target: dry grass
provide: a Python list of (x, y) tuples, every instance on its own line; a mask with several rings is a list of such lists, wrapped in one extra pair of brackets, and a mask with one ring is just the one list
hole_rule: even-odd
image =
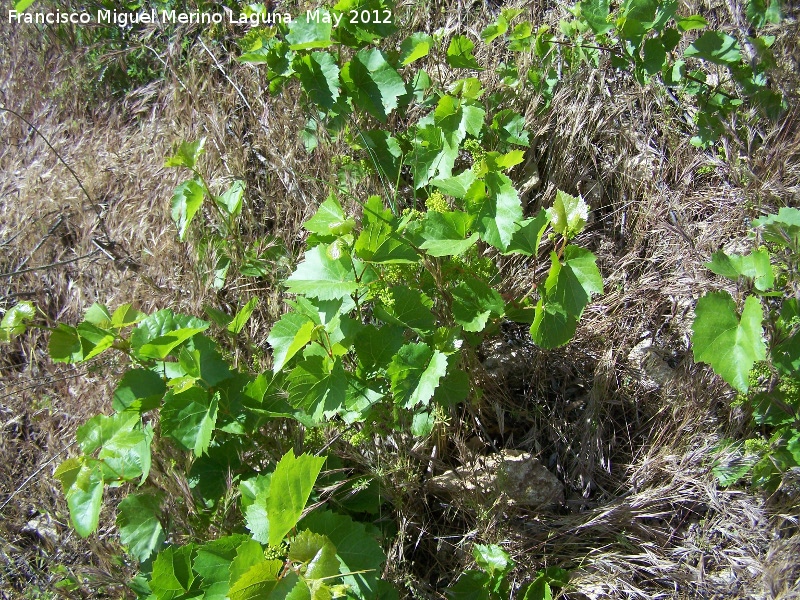
[[(452, 429), (434, 457), (432, 443), (397, 436), (380, 448), (338, 451), (380, 476), (393, 503), (390, 515), (399, 530), (391, 548), (389, 574), (410, 597), (436, 598), (469, 561), (473, 542), (502, 542), (518, 560), (517, 584), (544, 566), (565, 566), (575, 573), (569, 598), (800, 598), (798, 497), (719, 489), (709, 473), (710, 453), (721, 437), (748, 430), (748, 418), (730, 407), (729, 393), (705, 367), (693, 365), (688, 339), (694, 299), (714, 281), (703, 265), (716, 248), (742, 238), (749, 219), (763, 206), (800, 204), (800, 136), (797, 107), (754, 148), (747, 139), (726, 147), (724, 158), (698, 152), (687, 143), (684, 115), (654, 89), (643, 89), (622, 78), (581, 72), (559, 89), (549, 114), (537, 115), (535, 98), (515, 100), (526, 113), (543, 185), (531, 195), (528, 211), (549, 202), (557, 188), (594, 197), (595, 221), (579, 241), (597, 252), (607, 291), (588, 310), (575, 341), (562, 351), (540, 352), (511, 326), (485, 351), (516, 352), (513, 364), (501, 373), (475, 371), (487, 390), (483, 401), (452, 415)], [(277, 280), (234, 276), (219, 293), (207, 284), (208, 261), (197, 261), (198, 239), (179, 245), (169, 215), (169, 198), (181, 174), (161, 167), (175, 140), (208, 137), (203, 165), (218, 190), (237, 177), (248, 182), (248, 200), (240, 237), (263, 247), (279, 237), (294, 261), (303, 246), (299, 224), (310, 215), (334, 178), (339, 142), (321, 144), (310, 160), (295, 138), (303, 119), (294, 88), (278, 99), (264, 96), (264, 70), (236, 64), (224, 44), (196, 43), (183, 58), (178, 44), (162, 50), (169, 76), (115, 101), (84, 102), (70, 87), (70, 57), (31, 31), (6, 27), (0, 34), (0, 100), (36, 126), (78, 176), (89, 197), (44, 140), (11, 114), (0, 113), (0, 272), (15, 274), (1, 279), (0, 301), (5, 309), (20, 299), (33, 299), (49, 321), (75, 322), (95, 300), (112, 306), (131, 301), (146, 312), (164, 307), (200, 315), (205, 304), (232, 311), (257, 294), (263, 301), (246, 334), (253, 347), (263, 349), (269, 327), (283, 308)], [(111, 524), (86, 541), (70, 530), (61, 493), (50, 474), (69, 452), (76, 427), (92, 414), (109, 411), (116, 363), (108, 359), (79, 367), (54, 366), (46, 356), (46, 332), (35, 330), (0, 353), (0, 504), (0, 598), (18, 598), (58, 592), (54, 585), (68, 573), (79, 582), (67, 597), (118, 597), (131, 568), (122, 561)], [(424, 494), (424, 479), (493, 446), (531, 450), (564, 481), (568, 500), (560, 512), (531, 512), (479, 505), (469, 497), (450, 506)], [(413, 5), (412, 29), (477, 32), (493, 13), (491, 5)], [(776, 46), (787, 68), (784, 91), (796, 94), (796, 19), (779, 29)], [(645, 339), (669, 370), (667, 380), (654, 381), (629, 355)], [(688, 8), (731, 28), (741, 24), (735, 3), (706, 3)], [(528, 263), (510, 260), (504, 267), (504, 289), (522, 289), (539, 276)], [(539, 1), (526, 7), (535, 22), (557, 23), (565, 9)], [(241, 359), (266, 364), (264, 353), (241, 350)], [(97, 250), (96, 242), (115, 242), (111, 256)], [(113, 523), (113, 502), (100, 522)], [(446, 83), (458, 76), (435, 67)], [(480, 49), (486, 62), (503, 60)]]

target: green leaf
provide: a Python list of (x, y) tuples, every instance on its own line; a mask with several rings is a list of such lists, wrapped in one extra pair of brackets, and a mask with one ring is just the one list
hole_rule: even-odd
[(150, 466), (150, 443), (152, 439), (152, 432), (150, 428), (142, 428), (140, 416), (136, 413), (124, 412), (109, 416), (97, 415), (78, 428), (77, 439), (84, 453), (89, 455), (101, 448), (99, 458), (102, 462), (103, 477), (107, 481), (125, 481), (140, 477), (146, 479)]
[(0, 342), (6, 342), (16, 336), (23, 334), (27, 328), (27, 323), (31, 321), (35, 316), (36, 310), (33, 304), (28, 301), (23, 301), (8, 309), (0, 322)]
[(396, 402), (405, 408), (413, 408), (420, 404), (427, 405), (432, 397), (447, 369), (447, 356), (438, 350), (434, 350), (424, 343), (411, 343), (403, 346), (393, 358), (387, 372), (391, 382), (392, 391)]
[(435, 318), (431, 312), (433, 301), (421, 291), (405, 286), (393, 286), (388, 290), (388, 294), (391, 299), (390, 303), (383, 305), (376, 305), (375, 310), (376, 316), (386, 322), (410, 328), (423, 333), (432, 330), (435, 325)]
[(187, 234), (189, 225), (202, 204), (205, 194), (205, 190), (201, 183), (195, 180), (190, 180), (177, 187), (173, 195), (171, 206), (171, 217), (178, 229), (179, 237), (179, 241), (184, 242)]
[[(332, 26), (330, 13), (323, 9), (319, 9), (316, 11), (310, 11), (311, 15), (307, 14), (300, 18), (293, 19), (289, 26), (289, 31), (286, 36), (286, 40), (289, 44), (290, 50), (301, 50), (315, 48), (324, 48), (331, 45), (331, 36)], [(314, 16), (319, 17), (314, 20)]]
[(763, 310), (759, 299), (753, 296), (747, 297), (740, 319), (733, 300), (727, 292), (712, 292), (699, 299), (695, 311), (692, 340), (695, 361), (709, 363), (715, 372), (734, 388), (742, 392), (747, 392), (749, 386), (748, 375), (755, 361), (766, 359), (766, 347), (762, 337)]
[(481, 31), (480, 36), (484, 43), (488, 44), (498, 37), (506, 33), (508, 29), (509, 24), (505, 17), (501, 14), (494, 23), (490, 24)]
[(707, 31), (685, 50), (684, 55), (688, 57), (693, 57), (703, 59), (717, 64), (733, 66), (739, 64), (742, 58), (740, 47), (735, 37), (717, 31)]
[(458, 146), (468, 134), (479, 138), (484, 124), (485, 112), (483, 108), (465, 102), (453, 96), (445, 95), (439, 101), (434, 112), (434, 124), (442, 130), (447, 138), (450, 145), (454, 147)]
[(436, 179), (430, 183), (444, 193), (458, 199), (464, 199), (476, 179), (476, 175), (473, 169), (468, 169), (456, 176)]
[(61, 464), (53, 475), (62, 483), (66, 497), (72, 524), (80, 536), (85, 538), (95, 531), (98, 525), (104, 487), (102, 465), (98, 461), (91, 459), (71, 458)]
[(230, 216), (236, 216), (241, 212), (243, 201), (244, 192), (246, 185), (244, 181), (236, 180), (231, 185), (222, 195), (214, 198), (215, 202)]
[(139, 358), (150, 359), (163, 360), (176, 348), (194, 336), (208, 328), (207, 322), (205, 325), (198, 327), (176, 329), (164, 335), (153, 338), (146, 343), (140, 345), (134, 344), (132, 338), (132, 345), (134, 352)]
[(609, 0), (582, 0), (579, 5), (581, 10), (581, 14), (596, 35), (602, 35), (613, 29), (614, 24), (608, 20), (609, 12)]
[(581, 197), (574, 197), (558, 189), (553, 206), (547, 212), (554, 231), (569, 239), (573, 238), (582, 231), (588, 218), (589, 210), (588, 206)]
[(314, 215), (303, 224), (303, 228), (312, 233), (318, 234), (319, 236), (326, 237), (337, 236), (334, 232), (340, 230), (348, 220), (340, 203), (334, 194), (330, 194), (326, 200), (321, 204)]
[(272, 476), (271, 487), (273, 491), (267, 499), (266, 506), (270, 526), (269, 543), (275, 546), (281, 543), (288, 532), (296, 526), (304, 509), (320, 471), (325, 461), (325, 457), (318, 457), (305, 454), (295, 457), (293, 451), (289, 451), (283, 457), (277, 466)]
[(755, 28), (760, 28), (767, 24), (780, 24), (782, 17), (780, 0), (751, 0), (747, 3), (746, 14), (749, 21)]
[(660, 73), (666, 61), (667, 56), (667, 52), (662, 41), (658, 38), (648, 38), (644, 43), (643, 48), (642, 65), (645, 72), (650, 75), (654, 75)]
[(521, 600), (553, 600), (552, 591), (550, 585), (544, 577), (540, 576), (528, 584), (521, 589)]
[(147, 315), (131, 307), (131, 304), (123, 304), (115, 310), (111, 318), (111, 325), (113, 328), (120, 329), (137, 323), (143, 320)]
[(517, 253), (529, 256), (537, 256), (539, 251), (539, 246), (544, 232), (547, 226), (550, 222), (550, 218), (546, 210), (542, 209), (535, 217), (521, 222), (519, 227), (514, 233), (506, 252), (511, 253)]
[(292, 293), (304, 295), (322, 300), (333, 300), (347, 297), (358, 289), (353, 261), (348, 255), (335, 259), (330, 258), (323, 244), (306, 251), (304, 259), (293, 273), (286, 281), (287, 289)]
[(389, 325), (378, 328), (370, 324), (355, 336), (354, 345), (355, 352), (363, 369), (368, 373), (385, 368), (403, 344), (403, 328)]
[(427, 125), (421, 128), (415, 128), (412, 140), (412, 149), (404, 162), (412, 168), (415, 190), (425, 185), (438, 173), (440, 178), (450, 178), (458, 153), (458, 147), (450, 145), (442, 129), (433, 125)]
[(783, 247), (787, 247), (796, 252), (800, 251), (800, 209), (789, 207), (782, 207), (777, 214), (768, 215), (760, 218), (753, 221), (753, 227), (761, 229), (761, 236), (765, 241), (775, 243)]
[(399, 59), (402, 65), (406, 66), (428, 55), (430, 50), (433, 46), (434, 42), (433, 37), (423, 32), (416, 32), (404, 40), (400, 47)]
[(422, 227), (419, 233), (424, 240), (420, 247), (425, 250), (429, 255), (437, 257), (446, 256), (457, 256), (467, 251), (478, 240), (478, 233), (468, 235), (470, 226), (473, 220), (471, 216), (461, 211), (444, 212), (428, 211), (422, 222)]
[(350, 517), (338, 515), (328, 511), (315, 511), (301, 522), (300, 526), (317, 534), (326, 536), (335, 547), (341, 565), (339, 572), (343, 574), (353, 573), (342, 577), (342, 582), (350, 586), (359, 596), (366, 599), (383, 597), (378, 594), (378, 578), (385, 556), (380, 546), (374, 538), (368, 534), (364, 524), (355, 522)]
[(142, 369), (132, 369), (127, 371), (119, 382), (113, 396), (112, 407), (116, 412), (129, 411), (134, 411), (140, 414), (159, 406), (162, 399), (167, 390), (166, 385), (161, 377), (154, 372)]
[(451, 40), (446, 53), (446, 58), (449, 65), (455, 68), (462, 68), (482, 70), (473, 53), (474, 43), (466, 37), (462, 35), (456, 35)]
[(511, 557), (501, 546), (494, 544), (487, 545), (475, 544), (473, 548), (473, 555), (479, 567), (493, 577), (503, 576), (513, 569), (515, 564)]
[(154, 560), (150, 584), (151, 590), (159, 600), (177, 600), (184, 597), (185, 593), (191, 589), (196, 576), (191, 567), (194, 550), (194, 545), (190, 544), (183, 547), (171, 546), (161, 551)]
[(14, 5), (14, 9), (18, 12), (22, 12), (26, 10), (30, 6), (32, 5), (35, 0), (17, 0)]
[(385, 123), (389, 115), (398, 105), (398, 99), (406, 94), (406, 84), (398, 73), (389, 63), (382, 52), (378, 48), (360, 50), (347, 65), (343, 68), (342, 77), (348, 87), (353, 103), (359, 106), (381, 122)]
[(703, 29), (708, 26), (708, 21), (700, 15), (692, 15), (687, 17), (679, 18), (676, 20), (679, 30), (684, 31), (688, 31), (700, 29)]
[[(203, 600), (225, 600), (228, 594), (229, 588), (230, 571), (232, 563), (236, 557), (238, 548), (244, 544), (253, 543), (246, 535), (236, 534), (212, 540), (198, 547), (192, 566), (193, 570), (202, 578), (202, 586), (204, 591)], [(255, 544), (258, 554), (263, 557), (260, 545)]]
[(522, 217), (522, 210), (521, 203), (510, 179), (502, 173), (488, 172), (484, 180), (477, 180), (470, 189), (465, 199), (468, 212), (475, 217), (473, 226), (478, 232), (483, 240), (502, 251), (506, 251)]
[(319, 423), (325, 418), (333, 416), (344, 405), (347, 385), (347, 378), (340, 359), (332, 361), (327, 357), (318, 356), (311, 356), (297, 364), (288, 377), (288, 392), (290, 404), (296, 408), (301, 408), (309, 414), (313, 421)]
[(365, 147), (376, 171), (385, 178), (390, 185), (394, 185), (398, 180), (400, 174), (402, 151), (396, 138), (392, 137), (388, 132), (380, 130), (364, 131), (361, 136)]
[(564, 262), (560, 262), (555, 252), (551, 253), (551, 268), (535, 310), (535, 316), (530, 331), (535, 343), (543, 348), (554, 348), (567, 343), (573, 336), (582, 313), (594, 293), (602, 293), (602, 278), (596, 266), (596, 257), (589, 251), (569, 244), (564, 251)]
[(151, 493), (132, 493), (121, 501), (118, 508), (117, 525), (120, 535), (120, 541), (128, 548), (128, 552), (140, 562), (146, 561), (165, 541), (165, 533), (159, 518), (161, 507), (161, 498)]
[(218, 352), (216, 343), (209, 338), (201, 334), (196, 334), (181, 348), (178, 356), (180, 365), (188, 377), (201, 380), (208, 387), (216, 386), (221, 382), (231, 378), (233, 374), (228, 364)]
[(297, 58), (293, 63), (293, 67), (308, 98), (317, 105), (327, 110), (332, 110), (340, 94), (339, 85), (339, 69), (333, 56), (326, 52), (315, 52)]
[(503, 315), (505, 306), (503, 299), (498, 292), (479, 279), (471, 278), (466, 279), (451, 290), (451, 294), (453, 298), (453, 316), (456, 322), (461, 325), (465, 331), (479, 332), (484, 329), (490, 317), (497, 318)]
[(506, 109), (497, 113), (493, 118), (491, 129), (496, 132), (501, 141), (508, 144), (512, 144), (527, 147), (529, 146), (529, 135), (525, 128), (525, 118), (514, 110)]
[(621, 11), (622, 17), (617, 23), (617, 30), (624, 39), (633, 40), (644, 35), (654, 27), (656, 19), (656, 14), (659, 8), (659, 0), (625, 0)]
[(199, 157), (204, 151), (204, 147), (206, 139), (205, 137), (193, 142), (182, 142), (173, 156), (167, 158), (165, 162), (165, 167), (176, 167), (183, 166), (192, 169), (196, 166), (197, 161)]
[(293, 561), (304, 563), (306, 567), (304, 575), (305, 579), (318, 579), (329, 578), (339, 574), (340, 564), (336, 556), (336, 548), (326, 536), (314, 533), (308, 530), (303, 530), (291, 543), (288, 558)]
[(236, 334), (240, 333), (248, 321), (259, 301), (258, 297), (254, 297), (243, 306), (234, 316), (231, 322), (227, 327), (227, 331)]
[(185, 449), (194, 451), (196, 455), (203, 455), (208, 449), (217, 418), (219, 398), (218, 391), (211, 396), (207, 390), (197, 387), (192, 387), (181, 393), (168, 392), (164, 399), (164, 404), (161, 410), (161, 424), (162, 432), (180, 443)]
[(305, 347), (312, 339), (312, 334), (316, 324), (306, 316), (298, 313), (286, 313), (273, 327), (267, 340), (273, 350), (273, 370), (277, 372), (299, 351)]
[(735, 281), (741, 276), (747, 277), (753, 280), (756, 289), (763, 292), (769, 290), (774, 284), (774, 275), (770, 261), (770, 253), (766, 250), (757, 250), (748, 255), (727, 255), (723, 250), (713, 253), (711, 262), (705, 264), (712, 272)]
[(455, 585), (447, 589), (447, 598), (454, 600), (492, 600), (489, 593), (490, 583), (490, 576), (486, 572), (475, 570), (466, 570), (458, 579)]

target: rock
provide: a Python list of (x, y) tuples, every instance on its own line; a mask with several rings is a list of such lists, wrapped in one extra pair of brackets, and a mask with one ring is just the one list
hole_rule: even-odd
[(528, 507), (541, 507), (564, 502), (564, 488), (561, 482), (536, 459), (529, 453), (513, 450), (505, 450), (496, 454), (476, 457), (473, 462), (435, 477), (428, 481), (427, 488), (431, 493), (446, 498), (452, 498), (468, 494), (481, 494), (489, 501), (505, 500), (507, 504)]

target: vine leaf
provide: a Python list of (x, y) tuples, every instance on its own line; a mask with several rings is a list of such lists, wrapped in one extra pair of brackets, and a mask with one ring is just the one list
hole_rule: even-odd
[(404, 40), (401, 45), (399, 59), (402, 65), (406, 66), (428, 55), (434, 43), (432, 36), (422, 32), (416, 32)]
[(347, 378), (340, 358), (332, 362), (327, 356), (311, 356), (297, 364), (288, 377), (288, 392), (290, 404), (296, 408), (300, 408), (306, 411), (314, 422), (318, 423), (335, 414), (342, 406), (345, 400), (347, 384)]
[(176, 600), (181, 597), (191, 589), (196, 577), (191, 565), (195, 548), (193, 543), (183, 546), (171, 546), (161, 551), (154, 560), (150, 584), (151, 590), (157, 599)]
[(252, 566), (231, 585), (228, 594), (229, 600), (258, 600), (270, 597), (271, 592), (279, 585), (279, 576), (283, 567), (283, 562), (279, 560), (263, 560)]
[(434, 350), (424, 343), (411, 343), (403, 346), (393, 358), (387, 370), (396, 402), (405, 408), (413, 408), (420, 404), (427, 405), (447, 370), (447, 356), (438, 350)]
[(140, 414), (154, 408), (158, 407), (167, 389), (163, 379), (155, 372), (143, 369), (131, 369), (124, 374), (113, 394), (112, 408), (116, 411), (134, 411)]
[(757, 250), (747, 255), (727, 254), (721, 250), (714, 253), (710, 262), (704, 265), (716, 274), (735, 281), (741, 276), (752, 279), (756, 289), (763, 292), (769, 290), (774, 284), (774, 275), (770, 260), (770, 256), (768, 250)]
[(740, 47), (736, 38), (718, 31), (707, 31), (701, 36), (685, 50), (684, 55), (690, 57), (700, 58), (717, 64), (724, 65), (735, 66), (739, 64), (742, 58)]
[(286, 36), (286, 40), (289, 44), (289, 50), (300, 50), (316, 48), (324, 48), (331, 45), (331, 40), (332, 24), (330, 14), (323, 9), (319, 9), (316, 15), (318, 19), (310, 18), (293, 19), (289, 25), (289, 31)]
[(546, 210), (542, 209), (535, 217), (521, 222), (519, 227), (514, 233), (506, 252), (512, 252), (522, 254), (528, 256), (534, 256), (538, 255), (539, 247), (543, 233), (550, 222), (550, 218)]
[(311, 341), (313, 332), (316, 325), (311, 319), (304, 315), (297, 313), (287, 313), (274, 325), (267, 339), (273, 350), (273, 371), (277, 372), (299, 351)]
[(219, 392), (214, 393), (212, 398), (207, 390), (194, 386), (180, 393), (169, 392), (165, 397), (164, 404), (161, 410), (161, 422), (162, 432), (177, 441), (187, 450), (193, 450), (195, 454), (201, 455), (207, 452), (211, 439), (211, 435), (215, 426), (218, 412)]
[(465, 331), (479, 332), (484, 329), (490, 317), (501, 317), (505, 307), (503, 299), (498, 292), (479, 279), (467, 278), (456, 286), (451, 292), (453, 299), (453, 314), (455, 321), (463, 327)]
[(385, 555), (377, 541), (368, 533), (365, 525), (354, 521), (349, 517), (335, 514), (329, 511), (315, 512), (303, 519), (301, 526), (317, 534), (325, 535), (335, 547), (340, 566), (339, 572), (343, 574), (342, 581), (362, 598), (378, 598), (378, 580), (379, 570), (385, 559)]
[(326, 458), (303, 454), (296, 458), (290, 449), (279, 462), (272, 476), (271, 485), (272, 489), (279, 489), (280, 493), (270, 494), (266, 501), (267, 514), (269, 521), (269, 544), (276, 546), (281, 543), (288, 532), (297, 525), (321, 469)]
[(437, 257), (446, 256), (457, 256), (467, 251), (478, 239), (478, 233), (468, 235), (470, 226), (473, 220), (471, 216), (461, 211), (452, 211), (444, 212), (428, 211), (423, 219), (420, 235), (425, 240), (420, 247), (425, 250), (429, 255)]
[(477, 180), (470, 189), (465, 199), (467, 207), (469, 213), (475, 216), (474, 227), (480, 235), (481, 239), (504, 252), (507, 249), (522, 217), (522, 207), (516, 191), (510, 179), (502, 173), (490, 172), (485, 175), (485, 180)]
[(465, 36), (461, 35), (456, 35), (451, 40), (446, 53), (446, 58), (449, 65), (455, 68), (464, 68), (478, 70), (483, 70), (473, 53), (474, 43)]
[(309, 99), (319, 106), (327, 110), (332, 109), (340, 95), (339, 84), (339, 68), (336, 64), (334, 57), (328, 52), (314, 52), (313, 53), (299, 57), (293, 62), (293, 67), (297, 74), (301, 84)]
[(165, 162), (165, 167), (179, 167), (181, 166), (193, 169), (196, 165), (198, 158), (204, 153), (204, 149), (206, 138), (204, 137), (193, 142), (181, 142), (174, 155), (167, 158)]
[(195, 180), (190, 180), (176, 187), (171, 204), (171, 217), (178, 230), (179, 236), (179, 241), (184, 242), (188, 231), (189, 226), (196, 213), (202, 204), (205, 194), (205, 190), (201, 183)]
[(386, 59), (384, 55), (379, 49), (360, 50), (348, 64), (343, 67), (342, 77), (348, 88), (353, 101), (382, 123), (386, 122), (389, 115), (398, 105), (398, 99), (406, 94), (406, 86), (402, 78)]
[(163, 543), (165, 539), (165, 533), (159, 517), (161, 506), (161, 498), (151, 493), (132, 493), (121, 501), (118, 508), (117, 525), (119, 529), (121, 542), (128, 547), (128, 552), (141, 562), (146, 561)]
[(335, 259), (328, 256), (325, 245), (318, 245), (305, 252), (304, 260), (300, 263), (295, 271), (286, 281), (286, 285), (290, 292), (324, 300), (329, 300), (345, 298), (358, 289), (353, 263), (349, 256), (345, 255)]
[(13, 337), (20, 335), (26, 331), (27, 327), (27, 323), (35, 317), (36, 311), (32, 303), (28, 301), (23, 301), (8, 309), (0, 322), (0, 342), (7, 342)]
[(576, 197), (559, 190), (553, 205), (547, 212), (553, 228), (556, 232), (569, 239), (573, 238), (582, 231), (588, 218), (589, 208), (580, 196)]
[(65, 461), (59, 466), (54, 475), (61, 483), (64, 489), (72, 524), (80, 536), (85, 538), (95, 531), (98, 525), (104, 487), (102, 465), (97, 460), (74, 457)]
[[(193, 569), (203, 579), (204, 600), (225, 600), (228, 594), (231, 564), (236, 557), (238, 548), (247, 543), (255, 543), (247, 535), (235, 534), (214, 540), (197, 547), (197, 551), (192, 565)], [(259, 554), (263, 556), (263, 551)]]
[(766, 346), (762, 338), (763, 309), (758, 298), (754, 296), (747, 297), (740, 319), (733, 300), (727, 292), (712, 292), (699, 299), (695, 310), (696, 316), (692, 327), (693, 331), (692, 340), (695, 361), (709, 363), (714, 371), (733, 387), (742, 392), (747, 392), (749, 386), (748, 375), (755, 361), (766, 360)]
[(320, 579), (327, 578), (337, 575), (340, 569), (340, 564), (336, 556), (336, 548), (325, 535), (314, 533), (308, 530), (303, 530), (292, 542), (288, 556), (289, 560), (306, 563), (305, 578), (310, 579)]
[(595, 34), (600, 35), (605, 34), (613, 28), (615, 24), (608, 22), (609, 10), (609, 0), (582, 0), (580, 4), (581, 13)]

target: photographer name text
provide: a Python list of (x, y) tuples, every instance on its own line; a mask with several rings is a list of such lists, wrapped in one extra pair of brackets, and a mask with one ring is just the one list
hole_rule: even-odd
[[(231, 12), (218, 13), (200, 12), (180, 12), (173, 10), (156, 10), (133, 12), (106, 10), (99, 10), (95, 13), (83, 12), (20, 12), (12, 9), (8, 11), (8, 23), (25, 24), (47, 24), (114, 25), (122, 27), (139, 24), (163, 23), (168, 24), (220, 24), (225, 22), (233, 24), (269, 25), (288, 24), (296, 20), (290, 13), (269, 13), (235, 14)], [(391, 10), (352, 10), (347, 13), (331, 13), (317, 9), (305, 11), (304, 20), (309, 23), (325, 23), (337, 27), (343, 22), (355, 24), (390, 24), (392, 20)]]

